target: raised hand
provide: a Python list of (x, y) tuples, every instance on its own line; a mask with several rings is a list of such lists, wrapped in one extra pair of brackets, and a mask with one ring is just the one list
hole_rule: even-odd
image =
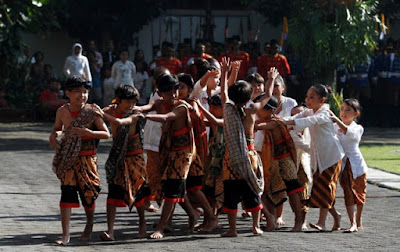
[(278, 70), (274, 67), (270, 67), (272, 68), (268, 71), (268, 79), (275, 79), (279, 74)]
[(221, 71), (225, 72), (229, 72), (231, 66), (230, 62), (230, 58), (229, 57), (227, 58), (228, 57), (224, 57), (222, 58), (221, 67)]

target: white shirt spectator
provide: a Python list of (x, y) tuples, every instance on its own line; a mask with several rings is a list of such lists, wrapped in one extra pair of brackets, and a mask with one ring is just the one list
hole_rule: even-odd
[(111, 74), (115, 81), (116, 88), (117, 87), (121, 85), (127, 85), (134, 86), (134, 79), (136, 71), (136, 68), (133, 62), (128, 60), (124, 62), (120, 61), (115, 62), (112, 67), (112, 72)]
[[(63, 71), (66, 78), (77, 75), (78, 76), (82, 77), (86, 80), (91, 82), (92, 81), (92, 77), (90, 71), (89, 63), (87, 57), (83, 56), (82, 53), (82, 45), (78, 43), (77, 43), (73, 45), (72, 51), (72, 55), (66, 58)], [(73, 50), (77, 47), (81, 48), (79, 54), (75, 54)]]

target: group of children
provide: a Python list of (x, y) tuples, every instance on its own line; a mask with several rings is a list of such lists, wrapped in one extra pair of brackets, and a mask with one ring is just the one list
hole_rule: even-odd
[[(113, 143), (105, 166), (108, 184), (107, 213), (108, 230), (102, 233), (100, 238), (105, 241), (114, 240), (114, 225), (117, 207), (136, 207), (139, 217), (139, 238), (147, 237), (145, 211), (158, 211), (150, 202), (154, 200), (163, 205), (160, 219), (149, 238), (156, 239), (163, 238), (166, 231), (171, 229), (173, 213), (177, 202), (189, 216), (188, 233), (196, 228), (201, 232), (207, 233), (219, 227), (218, 215), (224, 212), (228, 214), (229, 230), (220, 236), (227, 237), (237, 236), (236, 221), (239, 202), (253, 220), (252, 231), (255, 235), (263, 234), (259, 221), (266, 218), (265, 230), (271, 231), (276, 228), (279, 210), (288, 197), (295, 219), (292, 231), (300, 232), (307, 229), (305, 219), (309, 207), (320, 208), (320, 215), (317, 223), (309, 223), (310, 227), (322, 231), (326, 230), (325, 220), (329, 211), (335, 219), (333, 230), (340, 230), (340, 214), (334, 209), (337, 179), (344, 190), (346, 207), (349, 215), (351, 226), (345, 232), (355, 232), (362, 227), (361, 216), (366, 194), (366, 166), (358, 147), (364, 129), (355, 122), (360, 113), (360, 104), (354, 99), (345, 99), (340, 111), (340, 119), (333, 114), (326, 105), (329, 93), (324, 85), (314, 85), (308, 91), (305, 101), (307, 107), (297, 106), (291, 109), (291, 117), (276, 116), (275, 112), (283, 109), (281, 97), (275, 98), (275, 88), (285, 84), (274, 67), (267, 72), (267, 81), (257, 74), (244, 80), (236, 80), (240, 65), (239, 61), (230, 62), (229, 58), (223, 58), (222, 63), (211, 61), (208, 67), (196, 69), (199, 80), (195, 83), (189, 74), (170, 75), (166, 68), (156, 68), (154, 72), (155, 91), (146, 106), (136, 106), (140, 93), (133, 87), (125, 84), (118, 87), (112, 104), (102, 109), (95, 105), (86, 104), (91, 84), (78, 77), (70, 77), (65, 85), (65, 93), (70, 101), (57, 111), (55, 125), (50, 137), (50, 145), (57, 151), (53, 161), (53, 170), (61, 181), (61, 192), (60, 208), (63, 233), (57, 244), (66, 244), (70, 241), (69, 226), (71, 208), (79, 207), (78, 192), (88, 218), (81, 240), (89, 240), (92, 232), (95, 202), (100, 190), (100, 180), (97, 170), (96, 150), (99, 139), (107, 139), (111, 135), (103, 120), (110, 122)], [(197, 225), (200, 214), (198, 208), (203, 208), (204, 220), (201, 225)], [(311, 182), (313, 186), (309, 195), (308, 186)], [(143, 117), (147, 121), (143, 130)], [(63, 133), (62, 139), (56, 139)]]

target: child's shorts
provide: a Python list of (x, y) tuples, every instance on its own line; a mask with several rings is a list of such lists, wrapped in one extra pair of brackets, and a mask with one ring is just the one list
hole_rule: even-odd
[[(125, 191), (121, 186), (114, 184), (109, 184), (108, 186), (108, 190), (107, 205), (114, 205), (117, 207), (126, 207), (127, 205), (124, 200), (125, 198)], [(146, 182), (145, 181), (137, 192), (135, 196), (134, 206), (139, 207), (144, 204), (145, 200), (150, 200), (151, 198), (151, 192)]]
[(245, 180), (224, 180), (224, 204), (223, 211), (229, 213), (237, 213), (237, 207), (238, 203), (243, 202), (245, 207), (245, 212), (255, 212), (262, 209), (263, 207), (261, 203), (261, 198), (254, 192), (251, 189)]
[[(61, 194), (60, 207), (65, 208), (79, 208), (80, 206), (79, 200), (78, 197), (78, 193), (83, 205), (85, 209), (94, 209), (95, 205), (94, 201), (92, 205), (88, 205), (82, 192), (79, 188), (78, 186), (65, 185), (61, 185)], [(98, 186), (94, 186), (99, 190), (100, 192), (100, 188)]]
[(184, 202), (184, 197), (186, 189), (186, 179), (167, 179), (162, 182), (163, 187), (164, 199), (167, 202), (172, 202), (176, 203), (179, 202)]

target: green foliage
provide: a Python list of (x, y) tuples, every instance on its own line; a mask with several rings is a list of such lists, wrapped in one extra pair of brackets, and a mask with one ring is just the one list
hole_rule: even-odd
[(31, 86), (31, 82), (29, 78), (29, 59), (23, 64), (17, 65), (17, 58), (22, 55), (22, 50), (23, 44), (20, 35), (20, 31), (39, 32), (44, 32), (58, 27), (58, 23), (54, 18), (54, 14), (48, 8), (48, 4), (49, 0), (17, 0), (0, 0), (0, 88), (5, 88), (8, 100), (12, 107), (31, 107), (36, 101), (39, 90)]
[[(342, 1), (336, 0), (297, 0), (295, 1), (284, 1), (290, 3), (286, 8), (285, 13), (288, 18), (289, 28), (289, 43), (302, 60), (306, 70), (315, 74), (316, 81), (328, 84), (333, 84), (334, 78), (334, 71), (337, 65), (343, 62), (350, 68), (366, 62), (368, 57), (376, 46), (376, 42), (378, 38), (378, 34), (375, 30), (375, 24), (380, 22), (377, 15), (377, 0), (363, 0), (365, 1), (353, 0)], [(261, 11), (266, 16), (270, 15), (267, 9), (262, 8)], [(267, 6), (271, 1), (263, 0), (258, 0)]]
[(329, 103), (330, 109), (336, 116), (340, 118), (340, 109), (343, 102), (343, 92), (341, 91), (340, 93), (336, 92), (332, 92), (330, 95), (329, 99)]

